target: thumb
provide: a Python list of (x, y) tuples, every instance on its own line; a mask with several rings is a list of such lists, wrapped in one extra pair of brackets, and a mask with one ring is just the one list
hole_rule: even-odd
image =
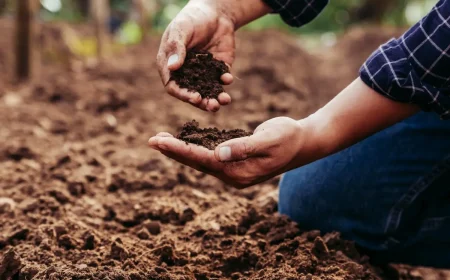
[(215, 156), (217, 160), (221, 162), (240, 161), (259, 154), (260, 146), (256, 138), (253, 134), (252, 136), (234, 139), (230, 140), (219, 145), (215, 150)]
[(170, 36), (169, 37), (167, 44), (167, 66), (169, 70), (169, 71), (173, 71), (177, 70), (183, 65), (186, 55), (186, 47), (183, 40), (179, 38), (181, 37), (174, 38)]
[(170, 71), (174, 71), (179, 69), (183, 64), (185, 59), (185, 51), (177, 50), (175, 51), (169, 55), (167, 62), (167, 66)]

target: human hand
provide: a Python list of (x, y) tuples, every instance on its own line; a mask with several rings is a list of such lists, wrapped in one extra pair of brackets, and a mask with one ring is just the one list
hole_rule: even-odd
[[(191, 0), (175, 18), (170, 24), (163, 35), (157, 59), (158, 68), (160, 75), (168, 93), (173, 96), (183, 101), (207, 111), (215, 111), (219, 110), (221, 105), (228, 105), (231, 101), (231, 97), (226, 93), (221, 93), (217, 99), (203, 99), (198, 92), (191, 92), (184, 88), (180, 88), (175, 82), (170, 80), (170, 71), (174, 71), (178, 69), (183, 65), (186, 55), (186, 49), (198, 49), (210, 51), (216, 59), (224, 61), (230, 68), (234, 60), (235, 52), (235, 24), (231, 16), (224, 12), (220, 2), (224, 1)], [(229, 73), (224, 73), (221, 78), (222, 84), (231, 84), (233, 80), (233, 76)]]
[(296, 159), (302, 149), (306, 136), (302, 123), (286, 117), (280, 117), (269, 120), (257, 127), (253, 135), (224, 142), (213, 151), (200, 146), (189, 144), (175, 138), (171, 134), (163, 132), (154, 137), (150, 138), (149, 143), (150, 147), (181, 163), (214, 176), (236, 187), (242, 188), (262, 182), (296, 167)]
[[(170, 72), (178, 69), (183, 65), (186, 55), (186, 51), (193, 49), (210, 51), (215, 58), (224, 62), (230, 67), (233, 63), (235, 55), (235, 30), (244, 25), (272, 11), (262, 0), (190, 0), (180, 13), (173, 20), (167, 28), (162, 38), (157, 60), (158, 69), (164, 85), (169, 94), (183, 101), (207, 111), (218, 111), (221, 105), (228, 105), (231, 101), (231, 97), (226, 93), (219, 94), (218, 99), (202, 99), (198, 92), (190, 92), (186, 89), (181, 89), (174, 81), (170, 81)], [(221, 78), (222, 83), (227, 85), (233, 83), (233, 76), (229, 73), (224, 73)]]

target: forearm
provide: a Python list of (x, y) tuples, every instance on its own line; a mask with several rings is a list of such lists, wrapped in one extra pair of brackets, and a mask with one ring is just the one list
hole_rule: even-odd
[[(410, 116), (419, 111), (419, 106), (396, 102), (389, 99), (379, 94), (370, 88), (358, 78), (324, 107), (305, 119), (299, 121), (306, 132), (307, 136), (304, 146), (300, 154), (309, 162), (322, 158), (346, 148)], [(306, 163), (298, 163), (301, 165)]]

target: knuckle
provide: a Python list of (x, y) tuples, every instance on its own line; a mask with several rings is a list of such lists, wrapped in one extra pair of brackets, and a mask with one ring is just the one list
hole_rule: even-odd
[(181, 29), (181, 27), (188, 25), (193, 21), (189, 16), (186, 16), (177, 18), (173, 21), (173, 25), (174, 31), (175, 31), (179, 32)]
[(167, 45), (171, 47), (173, 47), (177, 45), (177, 41), (176, 39), (172, 37), (173, 38), (168, 39), (167, 41)]
[(243, 142), (242, 145), (242, 158), (245, 159), (250, 155), (254, 153), (255, 149), (253, 145), (247, 142)]
[(182, 101), (187, 103), (191, 103), (189, 101), (189, 96), (186, 94), (182, 92), (178, 92), (176, 93), (178, 98)]
[(166, 87), (166, 91), (171, 94), (174, 94), (175, 92), (175, 87), (173, 83), (171, 81)]

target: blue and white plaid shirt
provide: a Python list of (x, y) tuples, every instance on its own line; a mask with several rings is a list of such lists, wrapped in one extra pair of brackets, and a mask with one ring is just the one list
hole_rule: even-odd
[[(393, 100), (401, 102), (418, 104), (423, 110), (434, 111), (440, 115), (442, 119), (450, 119), (450, 0), (440, 0), (430, 13), (398, 39), (393, 39), (378, 48), (369, 58), (360, 69), (360, 77), (366, 84), (381, 94)], [(301, 26), (313, 20), (328, 4), (328, 0), (264, 0), (275, 12), (279, 13), (286, 22), (293, 26)]]

